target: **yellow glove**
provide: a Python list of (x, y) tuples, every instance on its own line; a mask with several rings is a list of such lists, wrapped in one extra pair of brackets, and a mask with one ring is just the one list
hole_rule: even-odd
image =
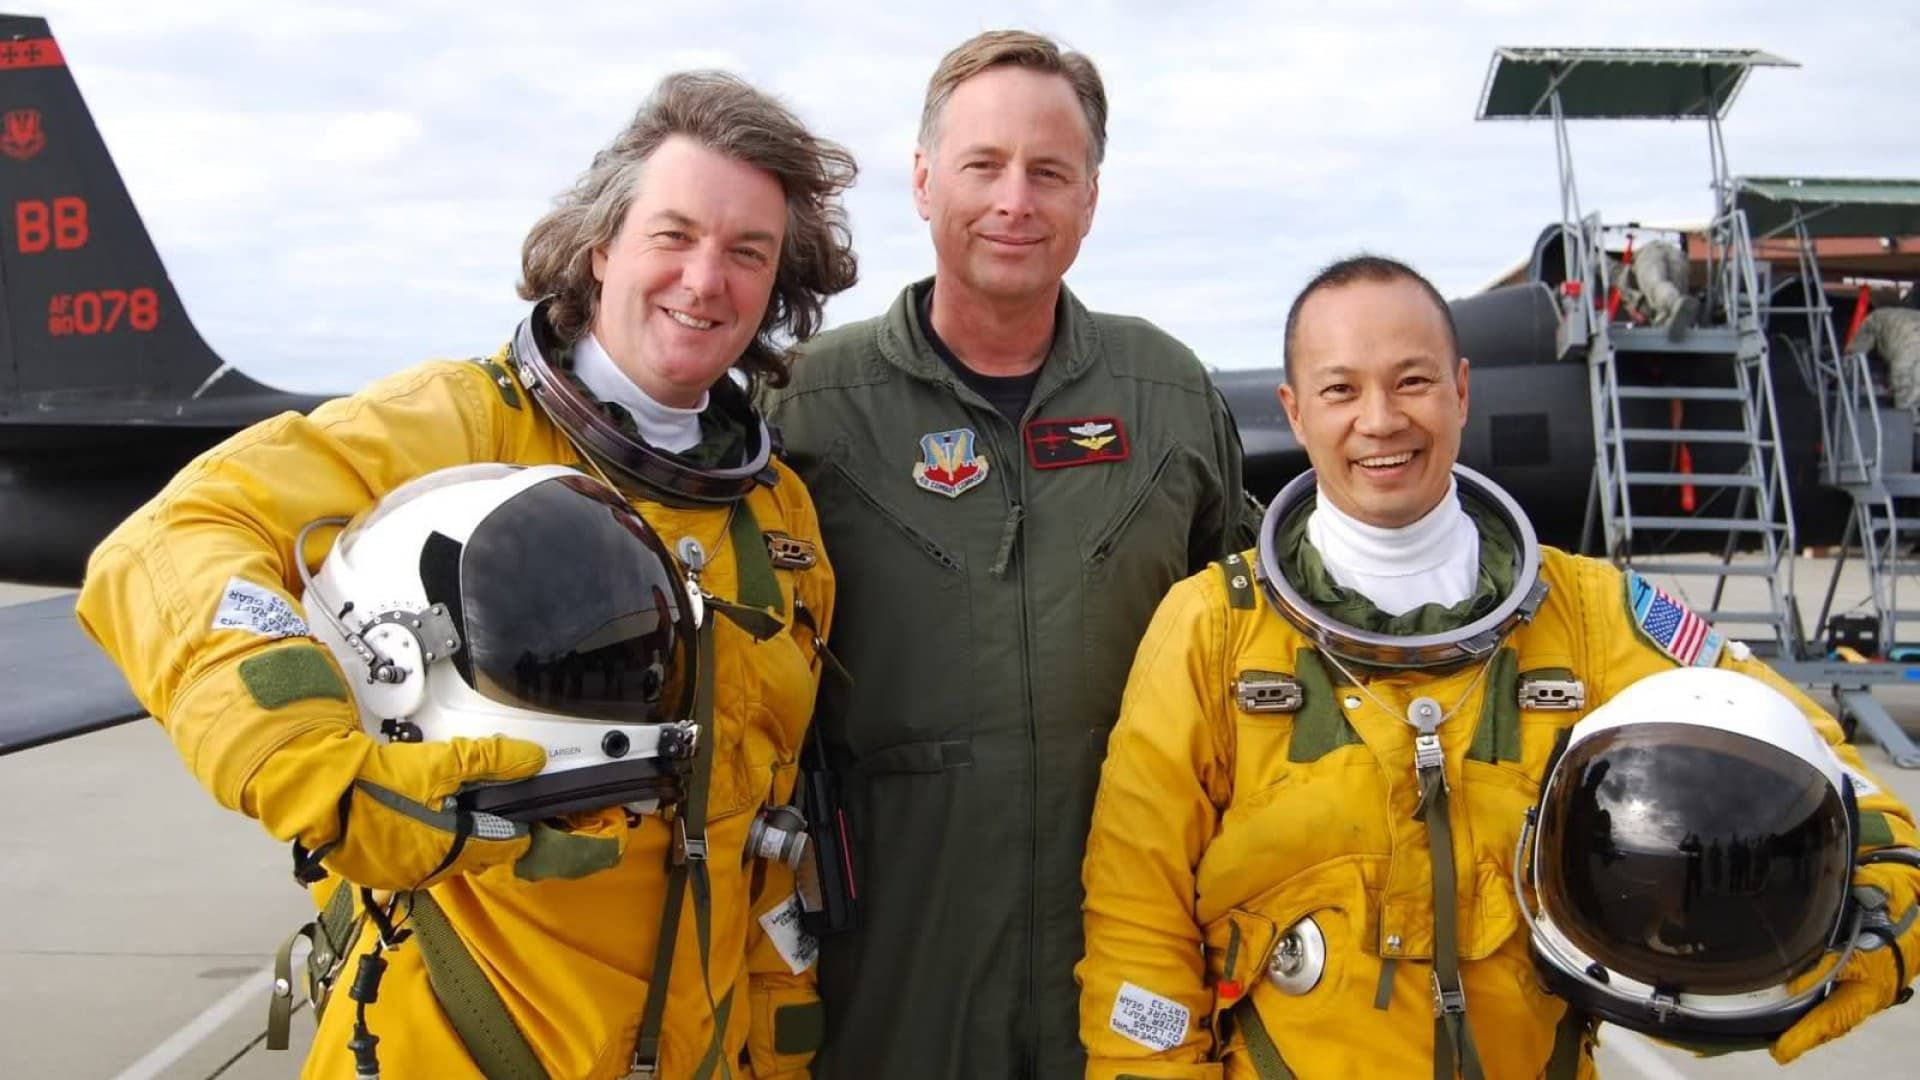
[[(1859, 867), (1854, 878), (1855, 894), (1884, 899), (1883, 905), (1867, 913), (1869, 927), (1877, 922), (1891, 936), (1891, 940), (1866, 933), (1836, 978), (1828, 995), (1771, 1045), (1771, 1055), (1784, 1065), (1811, 1049), (1847, 1033), (1877, 1011), (1911, 996), (1906, 984), (1914, 978), (1920, 955), (1920, 919), (1916, 919), (1916, 900), (1920, 898), (1920, 869), (1899, 863), (1875, 863)], [(1789, 984), (1789, 992), (1796, 994), (1822, 981), (1838, 957), (1831, 954), (1821, 965)]]
[(543, 746), (503, 736), (418, 743), (382, 744), (357, 728), (331, 727), (301, 733), (270, 754), (246, 786), (241, 807), (279, 837), (297, 840), (319, 864), (362, 887), (393, 890), (418, 888), (456, 874), (476, 872), (497, 864), (513, 863), (523, 878), (576, 877), (617, 863), (625, 840), (624, 818), (618, 810), (581, 819), (578, 833), (456, 809), (451, 798), (470, 785), (519, 779), (537, 774), (548, 760)]

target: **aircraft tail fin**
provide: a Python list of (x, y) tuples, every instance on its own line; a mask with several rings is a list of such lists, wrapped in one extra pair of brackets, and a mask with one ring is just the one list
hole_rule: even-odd
[(44, 18), (0, 15), (0, 422), (89, 422), (95, 415), (125, 418), (129, 412), (184, 418), (193, 411), (181, 403), (255, 395), (267, 389), (226, 366), (192, 325)]

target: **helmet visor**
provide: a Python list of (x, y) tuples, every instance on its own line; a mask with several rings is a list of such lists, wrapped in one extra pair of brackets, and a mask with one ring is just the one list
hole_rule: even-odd
[(503, 704), (582, 719), (615, 722), (671, 722), (684, 718), (689, 707), (692, 637), (690, 610), (674, 563), (650, 528), (621, 498), (586, 477), (563, 477), (536, 483), (493, 509), (472, 533), (459, 556), (458, 614), (466, 646), (461, 672), (479, 694)]
[(1754, 738), (1693, 724), (1643, 723), (1600, 731), (1570, 748), (1558, 768), (1542, 815), (1538, 880), (1543, 907), (1572, 942), (1604, 966), (1655, 987), (1698, 994), (1742, 993), (1776, 986), (1808, 967), (1826, 947), (1837, 924), (1851, 873), (1850, 829), (1843, 799), (1822, 771), (1790, 752)]

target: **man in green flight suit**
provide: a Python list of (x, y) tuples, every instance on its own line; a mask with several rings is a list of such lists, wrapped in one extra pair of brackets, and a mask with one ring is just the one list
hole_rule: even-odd
[(1241, 450), (1229, 413), (1192, 352), (1145, 320), (1089, 312), (1060, 282), (1092, 223), (1105, 141), (1106, 94), (1092, 61), (1033, 34), (1001, 31), (981, 34), (947, 54), (930, 80), (914, 161), (913, 199), (935, 242), (936, 275), (907, 287), (887, 314), (820, 335), (795, 362), (793, 383), (770, 399), (770, 414), (818, 505), (826, 545), (844, 572), (832, 646), (854, 679), (831, 685), (815, 714), (852, 815), (862, 926), (822, 941), (820, 974), (829, 1027), (819, 1077), (1073, 1077), (1084, 1069), (1072, 968), (1082, 953), (1080, 867), (1095, 783), (1132, 654), (1161, 595), (1177, 580), (1250, 541), (1255, 520), (1243, 492)]

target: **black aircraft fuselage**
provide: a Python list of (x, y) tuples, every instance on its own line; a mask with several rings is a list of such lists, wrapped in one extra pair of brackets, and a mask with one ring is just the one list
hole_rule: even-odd
[(194, 455), (245, 426), (285, 410), (309, 410), (323, 398), (285, 393), (255, 382), (221, 362), (190, 322), (44, 19), (0, 15), (0, 542), (0, 579), (59, 585), (78, 583), (88, 553), (110, 528), (150, 497)]
[[(286, 410), (306, 412), (324, 399), (265, 387), (223, 363), (192, 325), (44, 19), (0, 15), (0, 292), (0, 580), (77, 585), (92, 547), (198, 453), (251, 424)], [(1460, 459), (1504, 485), (1528, 512), (1544, 540), (1575, 549), (1580, 542), (1594, 460), (1587, 368), (1580, 360), (1555, 358), (1556, 306), (1546, 283), (1506, 287), (1452, 302), (1464, 353), (1471, 361), (1471, 403)], [(1248, 487), (1263, 500), (1308, 466), (1276, 400), (1280, 368), (1216, 372), (1245, 445)], [(1837, 535), (1845, 516), (1812, 480), (1818, 459), (1818, 414), (1800, 378), (1776, 365), (1775, 382), (1802, 542)], [(1667, 424), (1666, 401), (1639, 401), (1637, 423)], [(1686, 383), (1685, 364), (1638, 381)], [(1711, 447), (1696, 452), (1695, 467), (1712, 472)]]
[[(1546, 283), (1506, 286), (1451, 302), (1464, 356), (1469, 359), (1470, 401), (1459, 461), (1493, 478), (1525, 508), (1542, 541), (1570, 550), (1582, 551), (1595, 458), (1588, 368), (1581, 358), (1556, 359), (1557, 306)], [(1772, 374), (1798, 542), (1822, 546), (1837, 542), (1847, 519), (1848, 497), (1819, 483), (1820, 439), (1818, 402), (1790, 360), (1775, 362)], [(1233, 411), (1246, 453), (1247, 487), (1264, 499), (1309, 466), (1306, 453), (1293, 436), (1277, 398), (1281, 369), (1215, 372), (1214, 378)], [(1647, 385), (1713, 384), (1715, 374), (1684, 358), (1622, 357), (1622, 381)], [(1678, 516), (1724, 514), (1709, 491), (1692, 510), (1680, 505), (1681, 488), (1663, 494), (1635, 494), (1639, 513)], [(1636, 535), (1635, 553), (1686, 551), (1686, 544), (1720, 548), (1725, 534), (1643, 532)], [(1699, 473), (1738, 472), (1744, 465), (1744, 445), (1703, 445), (1691, 447), (1692, 467)], [(1621, 402), (1623, 425), (1648, 428), (1675, 426), (1670, 400), (1642, 399)], [(1646, 471), (1672, 471), (1670, 445), (1631, 446), (1629, 467)], [(1709, 412), (1738, 405), (1689, 402), (1693, 418), (1710, 427)]]

